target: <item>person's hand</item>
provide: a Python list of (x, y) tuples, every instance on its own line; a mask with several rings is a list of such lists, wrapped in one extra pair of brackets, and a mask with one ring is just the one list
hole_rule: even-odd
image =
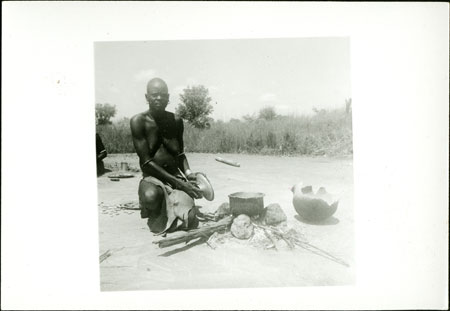
[(182, 182), (180, 189), (181, 190), (185, 192), (190, 196), (195, 199), (199, 199), (203, 197), (203, 196), (200, 189), (198, 188), (194, 182), (190, 181), (186, 182)]
[(188, 181), (194, 181), (195, 183), (196, 179), (196, 173), (190, 172), (192, 173), (189, 173), (186, 177)]
[(197, 174), (200, 174), (205, 176), (206, 178), (206, 174), (205, 174), (201, 172), (194, 172), (196, 173), (191, 173), (185, 177), (187, 178), (187, 179), (191, 181), (196, 181), (197, 179)]
[(205, 174), (201, 172), (194, 172), (196, 173), (190, 172), (192, 173), (189, 173), (186, 177), (188, 181), (191, 181), (196, 182), (197, 180), (197, 174), (201, 174), (205, 176), (206, 178), (206, 174)]

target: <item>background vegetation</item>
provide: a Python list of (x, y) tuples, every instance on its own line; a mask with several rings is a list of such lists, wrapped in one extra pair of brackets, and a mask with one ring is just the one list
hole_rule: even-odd
[[(185, 125), (184, 139), (186, 152), (211, 153), (240, 153), (274, 155), (321, 155), (336, 156), (349, 155), (353, 154), (352, 139), (351, 98), (347, 99), (342, 109), (328, 110), (313, 108), (314, 115), (308, 116), (279, 116), (273, 106), (266, 106), (253, 115), (246, 115), (239, 119), (232, 119), (228, 122), (216, 121), (209, 117), (213, 110), (208, 89), (201, 85), (185, 88), (180, 96), (181, 102), (176, 109), (176, 113), (181, 117), (186, 120)], [(109, 120), (116, 114), (116, 106), (107, 104), (96, 104), (97, 133), (100, 135), (108, 153), (134, 153), (135, 151), (132, 141), (128, 117), (113, 123)]]
[(214, 120), (208, 116), (213, 112), (213, 106), (210, 104), (211, 100), (208, 89), (201, 85), (199, 86), (195, 86), (184, 89), (182, 94), (180, 94), (180, 99), (181, 103), (177, 106), (176, 110), (176, 114), (187, 121), (196, 128), (204, 129), (205, 128), (210, 128), (211, 121)]
[[(184, 135), (186, 152), (215, 153), (240, 153), (274, 155), (300, 155), (317, 156), (321, 155), (336, 156), (349, 155), (353, 154), (352, 141), (352, 126), (351, 111), (347, 104), (346, 108), (331, 110), (314, 110), (314, 114), (310, 116), (283, 116), (277, 115), (272, 107), (265, 107), (254, 116), (245, 116), (241, 119), (232, 119), (228, 122), (218, 121), (210, 121), (210, 128), (198, 128), (186, 121)], [(97, 125), (97, 131), (101, 137), (108, 153), (135, 153), (131, 137), (128, 117), (111, 124)]]
[(107, 103), (103, 104), (97, 103), (95, 107), (95, 109), (96, 121), (98, 125), (104, 125), (113, 123), (109, 120), (113, 117), (114, 117), (117, 111), (115, 106)]

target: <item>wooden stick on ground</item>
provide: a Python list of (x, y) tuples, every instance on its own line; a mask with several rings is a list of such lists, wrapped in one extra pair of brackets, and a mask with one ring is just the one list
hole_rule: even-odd
[(163, 239), (158, 240), (153, 242), (153, 244), (157, 244), (161, 248), (169, 247), (181, 243), (186, 242), (186, 243), (194, 239), (199, 238), (203, 238), (208, 237), (214, 233), (222, 230), (227, 228), (231, 224), (233, 220), (233, 216), (229, 216), (213, 224), (196, 229), (190, 230), (182, 234), (172, 237), (169, 236)]
[(343, 259), (338, 258), (323, 250), (315, 246), (310, 244), (307, 242), (299, 240), (294, 238), (294, 240), (295, 244), (311, 252), (334, 261), (347, 267), (349, 267), (349, 264), (342, 260)]
[(329, 253), (309, 243), (310, 242), (303, 241), (295, 237), (289, 236), (283, 233), (280, 229), (271, 227), (272, 230), (277, 234), (285, 239), (285, 237), (290, 240), (295, 244), (318, 255), (320, 255), (324, 257), (332, 260), (345, 266), (349, 267), (349, 266), (346, 262), (341, 259), (336, 257)]
[(343, 259), (338, 258), (323, 250), (305, 241), (303, 241), (291, 236), (289, 236), (277, 228), (269, 227), (263, 225), (255, 224), (254, 225), (263, 229), (269, 230), (276, 235), (282, 238), (286, 241), (291, 241), (287, 244), (290, 246), (294, 244), (303, 248), (315, 254), (323, 257), (345, 266), (349, 268), (349, 264), (342, 260)]
[(278, 229), (273, 227), (269, 227), (275, 234), (276, 235), (283, 239), (286, 242), (290, 249), (294, 249), (295, 247), (291, 237), (285, 234), (285, 233)]
[(100, 255), (99, 259), (100, 263), (101, 263), (112, 255), (113, 251), (118, 251), (124, 249), (124, 247), (117, 249), (109, 250), (111, 249), (109, 249), (102, 254)]
[(272, 243), (274, 248), (275, 248), (276, 251), (278, 251), (277, 244), (277, 242), (275, 238), (271, 235), (269, 230), (267, 230), (264, 228), (261, 229), (264, 231), (264, 232), (267, 238), (269, 238)]
[(110, 255), (111, 257), (111, 253), (109, 249), (108, 250), (104, 252), (104, 253), (100, 255), (99, 260), (101, 264), (104, 260), (106, 260)]
[(214, 250), (217, 248), (217, 247), (214, 242), (214, 238), (216, 238), (218, 234), (217, 231), (213, 233), (206, 241), (207, 245)]

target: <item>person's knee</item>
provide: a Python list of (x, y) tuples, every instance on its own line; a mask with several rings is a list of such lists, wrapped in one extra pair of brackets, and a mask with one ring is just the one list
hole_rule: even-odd
[(161, 199), (162, 197), (162, 191), (158, 188), (148, 188), (150, 189), (146, 189), (143, 193), (143, 201), (147, 203), (150, 203), (155, 202)]
[(163, 198), (163, 191), (160, 189), (156, 187), (152, 187), (152, 188), (145, 189), (141, 194), (140, 199), (142, 203), (146, 205), (147, 208), (152, 209), (156, 209), (160, 204)]

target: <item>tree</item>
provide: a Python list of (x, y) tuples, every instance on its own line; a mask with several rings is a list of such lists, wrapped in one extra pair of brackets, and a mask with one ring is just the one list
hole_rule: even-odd
[(242, 117), (245, 122), (252, 122), (256, 120), (258, 118), (254, 115), (256, 114), (249, 115), (251, 114), (247, 114)]
[(207, 116), (212, 113), (214, 107), (210, 104), (211, 100), (211, 96), (210, 98), (208, 89), (201, 85), (185, 88), (180, 96), (181, 103), (179, 105), (176, 109), (176, 113), (182, 118), (185, 119), (195, 127), (198, 128), (209, 128), (211, 120), (213, 119)]
[(95, 113), (98, 126), (99, 125), (111, 124), (111, 123), (110, 119), (115, 116), (116, 112), (116, 108), (115, 105), (111, 105), (107, 103), (103, 104), (101, 104), (97, 103), (95, 107)]
[(345, 99), (346, 107), (346, 114), (351, 114), (352, 110), (352, 98), (347, 98), (349, 99)]
[(272, 120), (276, 118), (277, 116), (276, 111), (275, 113), (275, 108), (271, 106), (266, 106), (268, 107), (262, 108), (259, 112), (259, 119)]

